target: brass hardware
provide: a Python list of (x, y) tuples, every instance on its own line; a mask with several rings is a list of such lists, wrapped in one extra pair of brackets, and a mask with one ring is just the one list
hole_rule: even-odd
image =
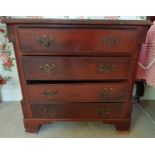
[(114, 64), (100, 64), (98, 68), (98, 71), (101, 72), (107, 73), (110, 72), (114, 72), (116, 69), (116, 65)]
[(51, 109), (53, 108), (47, 109), (48, 108), (44, 109), (44, 114), (49, 116), (50, 117), (56, 118), (60, 117), (60, 111), (57, 109)]
[(42, 93), (43, 96), (50, 97), (54, 97), (52, 96), (57, 95), (57, 91), (55, 90), (56, 91), (46, 90)]
[(56, 71), (56, 66), (53, 64), (47, 64), (43, 65), (40, 65), (39, 68), (40, 71), (48, 75), (52, 74), (51, 73)]
[(100, 91), (102, 92), (100, 92), (102, 97), (104, 98), (109, 97), (113, 95), (113, 89), (111, 88), (104, 88), (104, 89)]
[(109, 46), (113, 46), (119, 44), (119, 38), (115, 36), (107, 36), (103, 38), (103, 44)]
[(101, 109), (96, 109), (96, 114), (100, 116), (101, 117), (105, 117), (110, 113), (111, 109), (109, 108), (103, 108)]
[(36, 37), (36, 41), (39, 42), (37, 43), (43, 47), (47, 48), (54, 42), (54, 38), (52, 37), (50, 37), (50, 38), (45, 35), (41, 36)]

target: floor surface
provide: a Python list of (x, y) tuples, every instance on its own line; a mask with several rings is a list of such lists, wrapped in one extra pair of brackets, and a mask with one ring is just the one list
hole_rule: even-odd
[(98, 138), (107, 137), (105, 138), (112, 137), (110, 138), (121, 137), (129, 138), (131, 137), (138, 138), (142, 137), (155, 138), (155, 121), (151, 115), (141, 106), (137, 104), (135, 105), (133, 110), (132, 119), (131, 130), (128, 132), (120, 132), (116, 131), (114, 125), (104, 124), (101, 122), (57, 122), (45, 125), (42, 126), (38, 134), (36, 134), (26, 133), (24, 129), (23, 123), (22, 121), (23, 117), (20, 104), (17, 102), (12, 102), (10, 103), (0, 103), (0, 138), (4, 137), (12, 138), (10, 137), (19, 138), (72, 138)]

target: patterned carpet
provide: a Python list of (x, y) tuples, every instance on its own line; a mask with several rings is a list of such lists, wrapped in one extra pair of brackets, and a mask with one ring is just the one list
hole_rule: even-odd
[(139, 105), (135, 105), (134, 108), (132, 117), (132, 121), (131, 130), (128, 132), (120, 132), (116, 131), (114, 125), (103, 124), (100, 122), (57, 122), (49, 124), (42, 126), (38, 134), (34, 134), (26, 133), (25, 132), (22, 121), (23, 118), (21, 108), (19, 103), (17, 102), (12, 102), (8, 103), (1, 103), (0, 106), (0, 137), (17, 138), (49, 138), (86, 138), (84, 137), (91, 138), (100, 138), (104, 137), (106, 138), (110, 137), (112, 138), (123, 137), (127, 138), (134, 137), (136, 138), (145, 137), (155, 138), (155, 122), (149, 114)]

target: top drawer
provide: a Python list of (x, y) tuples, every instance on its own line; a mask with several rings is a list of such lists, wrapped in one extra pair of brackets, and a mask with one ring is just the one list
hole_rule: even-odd
[(85, 55), (109, 53), (131, 53), (135, 51), (136, 45), (137, 36), (136, 29), (132, 28), (129, 29), (125, 28), (90, 28), (33, 28), (27, 27), (21, 28), (19, 26), (18, 31), (19, 43), (19, 47), (21, 51), (28, 54), (29, 55), (34, 55), (40, 53), (44, 54), (59, 55)]

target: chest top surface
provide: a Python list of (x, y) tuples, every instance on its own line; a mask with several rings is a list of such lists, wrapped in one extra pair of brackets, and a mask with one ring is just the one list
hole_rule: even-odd
[(151, 21), (147, 20), (96, 20), (88, 19), (90, 20), (86, 19), (3, 19), (2, 22), (9, 24), (72, 24), (70, 25), (74, 24), (78, 24), (83, 25), (83, 24), (94, 25), (96, 24), (101, 25), (135, 25), (140, 26), (144, 25), (148, 26), (146, 25), (151, 25), (152, 23)]

